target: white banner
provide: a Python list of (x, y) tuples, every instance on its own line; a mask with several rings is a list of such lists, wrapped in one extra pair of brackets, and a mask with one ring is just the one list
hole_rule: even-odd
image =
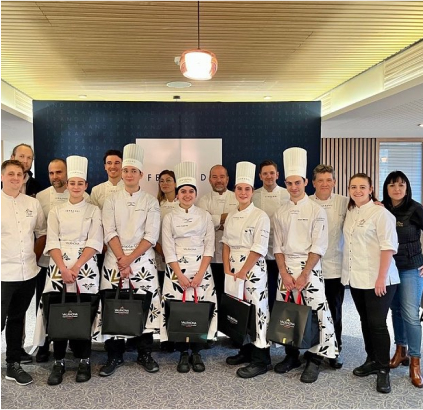
[(158, 176), (164, 169), (174, 170), (174, 166), (180, 162), (191, 161), (197, 163), (197, 199), (211, 190), (211, 188), (208, 180), (210, 168), (217, 164), (222, 164), (222, 139), (136, 139), (136, 143), (142, 146), (144, 150), (144, 159), (143, 168), (144, 176), (140, 183), (142, 189), (156, 197), (158, 192)]

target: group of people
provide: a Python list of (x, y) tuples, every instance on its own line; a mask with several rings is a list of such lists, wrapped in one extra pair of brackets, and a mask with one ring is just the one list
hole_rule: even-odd
[[(260, 164), (259, 176), (264, 186), (254, 191), (256, 165), (245, 161), (237, 163), (234, 193), (227, 189), (229, 180), (226, 168), (220, 164), (211, 168), (208, 178), (213, 191), (197, 199), (196, 163), (184, 162), (160, 173), (157, 199), (139, 188), (143, 173), (144, 150), (138, 144), (127, 144), (123, 151), (109, 150), (103, 158), (108, 181), (93, 188), (89, 197), (86, 192), (88, 159), (78, 156), (51, 160), (48, 170), (51, 186), (31, 197), (30, 187), (33, 153), (31, 147), (22, 144), (15, 148), (11, 159), (2, 163), (2, 331), (6, 325), (6, 378), (23, 385), (31, 383), (33, 378), (19, 365), (32, 360), (22, 347), (25, 314), (36, 288), (37, 317), (34, 341), (39, 347), (36, 357), (37, 362), (49, 361), (51, 343), (46, 332), (49, 305), (60, 301), (61, 291), (80, 292), (82, 300), (90, 302), (93, 340), (106, 343), (107, 363), (100, 368), (99, 376), (110, 376), (124, 363), (123, 354), (130, 341), (138, 352), (137, 362), (149, 373), (158, 372), (159, 366), (152, 356), (153, 334), (160, 333), (160, 342), (169, 344), (164, 313), (166, 300), (197, 297), (214, 305), (207, 339), (211, 344), (217, 333), (219, 304), (227, 282), (243, 280), (244, 299), (255, 306), (256, 337), (244, 343), (237, 354), (226, 358), (227, 365), (246, 365), (237, 369), (238, 377), (251, 378), (265, 373), (271, 368), (270, 343), (267, 338), (267, 327), (275, 300), (284, 300), (287, 292), (302, 293), (304, 303), (316, 311), (319, 323), (319, 342), (303, 354), (307, 364), (299, 379), (306, 384), (317, 380), (322, 361), (326, 358), (334, 369), (342, 368), (342, 309), (345, 285), (349, 286), (360, 318), (367, 359), (352, 372), (359, 377), (377, 374), (376, 390), (385, 394), (391, 391), (389, 371), (401, 364), (410, 366), (410, 377), (414, 386), (423, 387), (420, 365), (421, 351), (421, 329), (419, 307), (423, 289), (421, 232), (423, 228), (423, 207), (413, 200), (409, 179), (400, 171), (391, 172), (384, 182), (382, 203), (376, 200), (371, 180), (366, 174), (356, 173), (349, 181), (349, 198), (334, 194), (335, 174), (331, 165), (318, 165), (313, 172), (314, 195), (307, 196), (307, 152), (301, 148), (288, 148), (283, 154), (285, 189), (277, 185), (279, 174), (276, 163), (268, 160)], [(141, 336), (130, 339), (103, 334), (101, 330), (101, 308), (108, 290), (117, 288), (122, 281), (128, 287), (129, 279), (137, 294), (151, 293), (151, 301), (144, 330)], [(64, 359), (68, 344), (79, 363), (75, 381), (84, 382), (91, 378), (91, 340), (54, 340), (53, 345), (54, 362), (47, 384), (61, 384), (66, 367)], [(200, 353), (204, 345), (199, 343), (175, 343), (172, 347), (180, 352), (177, 372), (201, 372), (206, 369)], [(284, 373), (301, 366), (300, 350), (286, 345), (286, 357), (274, 366), (275, 373)], [(396, 349), (394, 357), (390, 360), (390, 338), (386, 321), (389, 307), (392, 311)]]

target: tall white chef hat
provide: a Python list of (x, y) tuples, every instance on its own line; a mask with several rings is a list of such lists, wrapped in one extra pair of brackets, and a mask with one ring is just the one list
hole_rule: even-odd
[(131, 143), (132, 144), (128, 144), (124, 147), (123, 154), (122, 168), (126, 166), (132, 166), (137, 168), (141, 171), (143, 171), (143, 167), (144, 151), (140, 145)]
[(295, 147), (287, 149), (283, 152), (283, 161), (284, 165), (285, 177), (286, 178), (293, 175), (297, 175), (306, 178), (307, 162), (307, 152), (304, 148)]
[(174, 171), (176, 179), (176, 183), (177, 189), (184, 185), (188, 185), (192, 186), (196, 188), (196, 163), (192, 162), (183, 162), (175, 165)]
[(244, 161), (242, 162), (238, 162), (236, 165), (236, 172), (235, 185), (236, 185), (240, 183), (245, 183), (250, 185), (254, 188), (254, 184), (256, 165), (250, 162)]
[(66, 158), (67, 170), (67, 178), (69, 179), (73, 177), (78, 177), (84, 179), (85, 181), (87, 180), (87, 176), (88, 160), (86, 157), (78, 156), (74, 155), (76, 156), (70, 156)]

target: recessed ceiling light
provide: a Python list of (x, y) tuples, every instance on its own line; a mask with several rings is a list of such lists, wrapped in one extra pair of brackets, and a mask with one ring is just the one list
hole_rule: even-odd
[(269, 100), (273, 98), (270, 96), (266, 96), (262, 99), (267, 100)]
[(79, 95), (79, 98), (82, 99), (86, 99), (87, 97), (87, 95)]
[(190, 82), (180, 81), (175, 81), (165, 84), (170, 88), (178, 88), (178, 89), (191, 87), (192, 84)]
[(423, 123), (419, 124), (418, 125), (418, 126), (423, 128)]

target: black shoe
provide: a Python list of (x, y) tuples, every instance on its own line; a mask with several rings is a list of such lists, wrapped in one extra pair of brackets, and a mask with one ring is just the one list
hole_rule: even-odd
[(385, 370), (386, 369), (382, 369), (378, 371), (377, 376), (377, 386), (376, 388), (378, 392), (385, 393), (389, 393), (391, 392), (390, 379), (389, 371)]
[(201, 372), (205, 371), (205, 366), (203, 362), (200, 354), (196, 353), (192, 353), (192, 354), (189, 360), (192, 365), (193, 371), (196, 372)]
[(140, 352), (137, 359), (137, 363), (141, 365), (147, 372), (152, 373), (159, 371), (159, 366), (157, 362), (153, 359), (150, 352)]
[(51, 372), (47, 381), (48, 386), (49, 385), (58, 385), (62, 382), (63, 378), (63, 374), (65, 373), (65, 365), (64, 361), (56, 360), (54, 364)]
[(29, 354), (22, 348), (21, 347), (20, 363), (23, 364), (28, 364), (33, 362), (33, 357)]
[(119, 358), (113, 357), (115, 358), (108, 358), (108, 359), (105, 365), (101, 367), (99, 372), (99, 376), (104, 377), (106, 377), (112, 375), (118, 367), (122, 366), (124, 362), (123, 358)]
[(379, 370), (377, 366), (375, 361), (371, 360), (368, 359), (364, 364), (354, 369), (353, 372), (354, 375), (360, 377), (364, 377), (368, 376), (372, 374), (377, 374)]
[(276, 373), (280, 373), (280, 374), (289, 372), (290, 371), (295, 368), (301, 367), (301, 363), (298, 357), (287, 355), (282, 362), (279, 363), (275, 365), (274, 370)]
[(241, 353), (238, 353), (238, 354), (226, 358), (226, 363), (229, 365), (237, 365), (245, 363), (250, 363), (251, 361), (251, 357), (249, 356), (247, 356)]
[(50, 355), (49, 346), (40, 346), (38, 349), (36, 356), (36, 362), (39, 363), (48, 362), (49, 360)]
[(179, 362), (177, 366), (177, 371), (180, 373), (186, 373), (190, 371), (189, 356), (188, 352), (182, 352), (180, 356), (180, 358)]
[(26, 372), (22, 369), (19, 363), (15, 362), (16, 363), (7, 363), (6, 380), (14, 380), (17, 384), (21, 385), (25, 385), (29, 384), (33, 382), (33, 378)]
[(339, 357), (332, 359), (334, 358), (329, 359), (329, 363), (332, 368), (338, 369), (342, 368), (343, 364), (343, 358), (340, 353), (338, 356)]
[(308, 360), (305, 368), (300, 378), (300, 381), (304, 383), (312, 383), (318, 380), (319, 370), (320, 365), (316, 363), (312, 360)]
[(250, 364), (244, 367), (239, 368), (236, 373), (239, 377), (244, 378), (252, 378), (262, 374), (266, 373), (268, 369), (268, 365), (254, 363), (250, 363)]
[(91, 379), (91, 366), (89, 362), (89, 361), (82, 359), (79, 364), (78, 369), (76, 375), (76, 382), (85, 382)]

